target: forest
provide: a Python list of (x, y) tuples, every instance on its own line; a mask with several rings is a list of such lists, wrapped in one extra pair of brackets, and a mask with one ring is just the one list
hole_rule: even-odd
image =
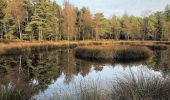
[(74, 41), (79, 40), (95, 40), (106, 39), (111, 40), (109, 39), (120, 40), (147, 40), (166, 41), (170, 41), (170, 4), (167, 4), (164, 11), (152, 12), (147, 11), (143, 12), (141, 17), (133, 16), (134, 15), (129, 15), (125, 12), (123, 16), (118, 16), (114, 15), (110, 18), (106, 18), (103, 13), (99, 13), (93, 14), (90, 11), (87, 7), (83, 7), (80, 9), (70, 4), (68, 0), (64, 1), (63, 6), (61, 6), (54, 1), (48, 0), (0, 0), (0, 39), (16, 39), (32, 41), (34, 40), (41, 41), (53, 41), (70, 40)]

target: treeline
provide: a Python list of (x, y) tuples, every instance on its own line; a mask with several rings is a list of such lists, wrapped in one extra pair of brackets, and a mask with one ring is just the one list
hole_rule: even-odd
[(53, 2), (50, 0), (0, 0), (0, 39), (13, 39), (36, 40), (40, 40), (38, 41), (47, 40), (51, 41), (66, 40), (95, 40), (104, 39), (127, 40), (170, 40), (170, 5), (165, 6), (165, 11), (150, 14), (144, 13), (145, 16), (141, 17), (129, 16), (125, 13), (122, 17), (113, 16), (112, 18), (107, 18), (101, 13), (97, 13), (93, 16), (88, 8), (84, 7), (81, 9), (76, 8), (67, 1), (64, 2), (64, 6), (62, 7), (57, 4), (57, 2)]

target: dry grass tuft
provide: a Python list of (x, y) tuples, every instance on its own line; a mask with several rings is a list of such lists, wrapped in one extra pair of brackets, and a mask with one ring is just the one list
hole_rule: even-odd
[(1, 86), (0, 89), (0, 100), (25, 100), (29, 99), (25, 97), (24, 96), (21, 92), (22, 91), (18, 91), (15, 87), (10, 84), (6, 85), (8, 86)]
[(92, 83), (91, 81), (87, 82), (84, 82), (77, 85), (76, 83), (74, 88), (73, 86), (73, 89), (66, 93), (62, 94), (58, 93), (54, 94), (51, 100), (169, 100), (170, 96), (170, 83), (169, 79), (152, 73), (150, 72), (146, 72), (142, 71), (138, 73), (136, 73), (136, 74), (132, 72), (124, 74), (122, 76), (110, 81), (107, 86), (109, 87), (103, 88), (100, 84), (99, 86), (100, 82), (96, 82), (96, 81)]

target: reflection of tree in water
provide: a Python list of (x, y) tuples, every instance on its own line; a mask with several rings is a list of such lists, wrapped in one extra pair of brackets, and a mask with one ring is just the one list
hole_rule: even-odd
[(161, 70), (165, 76), (169, 74), (170, 72), (170, 48), (166, 49), (168, 50), (162, 50), (154, 51), (155, 53), (155, 57), (152, 58), (154, 59), (152, 59), (148, 62), (148, 66), (154, 69), (155, 70)]
[(75, 74), (76, 76), (77, 74), (75, 66), (75, 60), (73, 55), (73, 51), (69, 49), (68, 50), (60, 51), (61, 53), (62, 51), (62, 58), (58, 58), (60, 59), (59, 63), (60, 61), (60, 67), (62, 67), (62, 72), (64, 73), (65, 77), (64, 83), (65, 82), (67, 84), (71, 82), (73, 79)]
[(79, 72), (84, 78), (87, 74), (88, 76), (88, 72), (89, 73), (92, 66), (92, 63), (90, 63), (86, 61), (84, 61), (77, 59), (76, 62), (77, 60), (76, 65), (77, 72), (78, 70)]
[(76, 67), (80, 74), (84, 77), (90, 73), (88, 72), (90, 72), (92, 67), (94, 67), (94, 70), (98, 72), (98, 71), (102, 71), (104, 63), (100, 63), (87, 61), (82, 60), (78, 59), (76, 59)]
[(48, 88), (48, 85), (58, 78), (61, 73), (60, 66), (59, 68), (58, 62), (59, 62), (57, 57), (59, 56), (58, 52), (45, 52), (47, 53), (42, 53), (30, 55), (24, 55), (17, 57), (4, 57), (0, 58), (0, 65), (4, 67), (7, 71), (5, 75), (1, 77), (1, 81), (0, 83), (1, 85), (6, 84), (13, 83), (11, 84), (15, 85), (18, 90), (23, 90), (26, 94), (31, 96), (32, 95), (39, 92), (40, 89), (42, 91)]
[[(75, 59), (73, 54), (73, 50), (65, 49), (67, 50), (57, 50), (48, 52), (48, 51), (41, 53), (32, 54), (28, 55), (23, 55), (15, 57), (1, 57), (0, 60), (0, 79), (1, 77), (0, 85), (3, 85), (11, 83), (16, 86), (17, 90), (23, 90), (24, 94), (25, 94), (29, 97), (36, 94), (40, 91), (43, 91), (49, 87), (47, 86), (51, 84), (63, 73), (65, 76), (65, 80), (63, 81), (67, 84), (74, 80), (74, 76), (78, 75), (82, 75), (84, 77), (88, 75), (92, 68), (97, 71), (96, 72), (104, 70), (103, 69), (103, 65), (107, 64), (105, 63), (93, 62), (81, 60), (79, 59)], [(161, 69), (164, 73), (168, 73), (170, 68), (169, 69), (170, 63), (170, 51), (168, 50), (166, 51), (157, 51), (156, 53), (156, 57), (155, 57), (148, 62), (147, 63), (148, 66), (150, 66), (156, 70)], [(120, 65), (124, 66), (132, 66), (141, 64), (141, 62), (138, 63), (122, 64)], [(115, 62), (110, 65), (115, 66)], [(146, 60), (145, 62), (142, 62), (142, 64), (146, 64)]]
[(29, 97), (29, 95), (30, 97), (32, 92), (31, 91), (30, 92), (31, 88), (28, 83), (28, 78), (25, 74), (25, 70), (24, 70), (20, 73), (19, 73), (20, 71), (19, 70), (20, 66), (19, 68), (20, 64), (20, 57), (1, 57), (0, 60), (1, 66), (3, 66), (6, 70), (7, 71), (5, 75), (1, 77), (0, 85), (8, 85), (10, 83), (16, 87), (19, 91), (23, 91), (25, 93), (22, 93)]
[(0, 60), (0, 67), (4, 68), (6, 71), (4, 75), (2, 77), (1, 75), (1, 80), (0, 84), (3, 85), (11, 83), (16, 86), (17, 89), (19, 90), (23, 90), (24, 93), (29, 97), (39, 92), (39, 91), (43, 91), (48, 88), (48, 84), (49, 85), (53, 82), (63, 73), (65, 76), (65, 83), (68, 84), (74, 79), (74, 76), (79, 74), (80, 73), (84, 76), (88, 74), (90, 70), (92, 64), (80, 61), (83, 62), (81, 67), (77, 63), (78, 60), (75, 59), (73, 55), (73, 51), (71, 50), (55, 50), (57, 51), (39, 53), (28, 55), (24, 55), (12, 57), (1, 57)]

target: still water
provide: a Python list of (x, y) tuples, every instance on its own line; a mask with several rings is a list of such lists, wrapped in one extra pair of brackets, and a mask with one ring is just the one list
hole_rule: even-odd
[(46, 51), (39, 53), (26, 54), (15, 56), (6, 56), (0, 57), (0, 86), (10, 85), (15, 86), (18, 90), (22, 91), (24, 96), (31, 99), (46, 100), (50, 98), (57, 93), (62, 91), (66, 92), (70, 89), (75, 86), (76, 83), (82, 82), (86, 81), (87, 83), (91, 80), (100, 83), (103, 87), (107, 87), (110, 81), (114, 81), (114, 79), (122, 75), (126, 75), (128, 73), (133, 73), (137, 74), (143, 71), (147, 76), (147, 73), (151, 73), (158, 76), (163, 77), (167, 77), (170, 73), (170, 49), (159, 51), (154, 51), (155, 56), (152, 58), (144, 61), (136, 62), (125, 63), (113, 62), (95, 62), (84, 60), (74, 58), (74, 49), (60, 49), (53, 51)]

